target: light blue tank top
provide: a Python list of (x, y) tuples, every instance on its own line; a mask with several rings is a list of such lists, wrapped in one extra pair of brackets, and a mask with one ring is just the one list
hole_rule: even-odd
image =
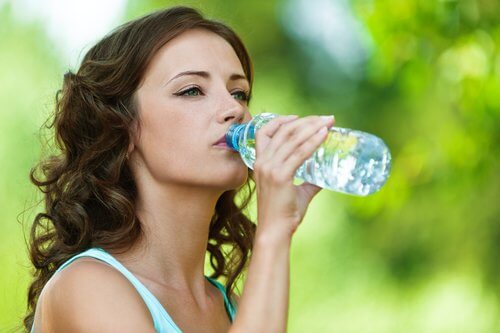
[[(154, 295), (128, 270), (117, 260), (111, 255), (101, 248), (92, 248), (74, 256), (61, 265), (54, 274), (59, 272), (70, 264), (75, 260), (82, 257), (91, 257), (102, 261), (112, 266), (123, 274), (132, 284), (143, 299), (151, 314), (154, 323), (154, 327), (157, 333), (178, 333), (182, 332), (169, 315)], [(220, 290), (223, 296), (225, 307), (231, 322), (234, 320), (236, 313), (236, 306), (229, 300), (224, 286), (212, 278), (206, 277), (207, 280)], [(33, 326), (31, 332), (34, 333)]]

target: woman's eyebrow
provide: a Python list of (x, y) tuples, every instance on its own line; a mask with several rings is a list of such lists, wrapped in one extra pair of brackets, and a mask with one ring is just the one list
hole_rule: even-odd
[[(172, 81), (183, 76), (198, 76), (206, 79), (210, 78), (210, 74), (208, 72), (204, 71), (184, 71), (175, 75), (175, 76), (165, 83), (165, 86), (171, 82)], [(240, 80), (244, 80), (248, 81), (245, 75), (234, 73), (229, 78), (229, 80), (233, 81)]]

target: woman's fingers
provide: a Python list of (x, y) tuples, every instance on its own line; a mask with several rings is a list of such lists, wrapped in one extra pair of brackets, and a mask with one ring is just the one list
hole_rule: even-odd
[(273, 138), (272, 142), (270, 142), (268, 148), (271, 153), (272, 151), (273, 159), (280, 163), (284, 162), (294, 151), (306, 141), (308, 140), (323, 127), (330, 128), (333, 124), (334, 121), (332, 117), (325, 117), (313, 116), (300, 119), (283, 125)]
[[(267, 132), (257, 138), (256, 144), (261, 143), (261, 150), (256, 151), (257, 157), (254, 166), (254, 171), (262, 177), (271, 176), (279, 182), (289, 181), (291, 182), (296, 171), (305, 160), (310, 157), (326, 137), (326, 130), (332, 126), (335, 118), (331, 117), (310, 116), (304, 118), (286, 121), (284, 118), (279, 125), (276, 123), (269, 127)], [(319, 133), (321, 128), (325, 128), (325, 132)], [(291, 158), (291, 156), (296, 156), (296, 158)], [(262, 145), (262, 141), (267, 141), (263, 144)]]
[(298, 118), (298, 116), (296, 115), (290, 115), (286, 116), (282, 116), (274, 118), (257, 131), (257, 134), (261, 133), (261, 136), (273, 137), (278, 129), (280, 128), (280, 126), (288, 122), (290, 122)]
[(328, 132), (328, 128), (324, 125), (321, 129), (304, 142), (291, 154), (289, 156), (282, 165), (281, 170), (284, 177), (289, 177), (293, 179), (293, 177), (298, 168), (313, 154), (324, 141), (326, 139)]
[(270, 121), (257, 131), (255, 135), (256, 142), (255, 145), (256, 152), (256, 156), (260, 157), (267, 150), (267, 146), (271, 140), (271, 139), (282, 125), (288, 122), (291, 122), (299, 117), (295, 115), (291, 115), (289, 116), (284, 116), (275, 118)]
[(256, 133), (256, 159), (254, 166), (257, 187), (258, 209), (259, 223), (258, 227), (261, 232), (281, 233), (291, 238), (300, 223), (313, 196), (320, 191), (320, 187), (310, 184), (303, 184), (297, 187), (293, 183), (293, 178), (296, 171), (303, 162), (312, 155), (325, 139), (327, 134), (327, 129), (333, 125), (333, 118), (322, 119), (316, 115), (299, 119), (289, 118), (276, 119), (273, 123), (269, 122)]

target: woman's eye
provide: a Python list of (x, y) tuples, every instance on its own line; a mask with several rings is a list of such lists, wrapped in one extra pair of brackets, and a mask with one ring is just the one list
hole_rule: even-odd
[(197, 96), (202, 95), (202, 93), (200, 89), (196, 87), (193, 87), (186, 89), (175, 94), (178, 96)]
[(248, 94), (246, 92), (242, 91), (236, 91), (231, 94), (236, 98), (234, 99), (236, 99), (244, 101), (248, 101)]

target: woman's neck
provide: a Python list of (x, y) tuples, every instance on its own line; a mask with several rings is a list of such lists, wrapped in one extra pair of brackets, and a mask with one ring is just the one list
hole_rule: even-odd
[(131, 249), (124, 253), (115, 256), (133, 272), (158, 284), (179, 290), (184, 290), (200, 297), (205, 290), (206, 282), (204, 276), (205, 257), (210, 223), (215, 210), (215, 204), (223, 191), (203, 191), (194, 188), (170, 186), (160, 189), (150, 185), (145, 187), (138, 186), (138, 199), (136, 203), (136, 213), (140, 221), (143, 232), (141, 236)]

